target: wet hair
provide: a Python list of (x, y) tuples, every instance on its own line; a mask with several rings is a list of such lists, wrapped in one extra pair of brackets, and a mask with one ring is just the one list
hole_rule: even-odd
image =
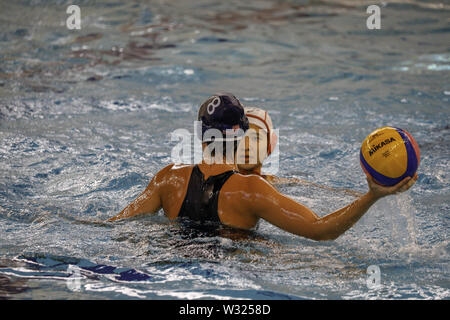
[[(231, 145), (231, 141), (221, 141), (222, 143), (222, 148), (223, 156), (225, 157), (227, 153), (227, 145)], [(236, 141), (232, 141), (233, 153), (235, 156), (239, 145), (240, 140), (234, 140)], [(208, 141), (206, 142), (202, 142), (204, 143), (209, 147), (215, 141)], [(216, 147), (211, 152), (211, 156), (215, 156)]]

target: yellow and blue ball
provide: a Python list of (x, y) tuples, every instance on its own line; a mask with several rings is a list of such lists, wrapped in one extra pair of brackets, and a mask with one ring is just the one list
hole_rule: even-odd
[(367, 174), (371, 175), (378, 184), (387, 186), (391, 186), (396, 184), (408, 176), (412, 177), (418, 169), (420, 158), (420, 150), (414, 138), (406, 131), (402, 129), (391, 127), (383, 127), (374, 131), (363, 141), (360, 152), (360, 161), (362, 168)]

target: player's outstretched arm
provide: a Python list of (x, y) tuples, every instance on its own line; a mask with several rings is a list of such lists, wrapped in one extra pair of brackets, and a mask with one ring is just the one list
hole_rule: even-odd
[(379, 198), (389, 195), (406, 191), (414, 184), (417, 179), (417, 174), (413, 178), (407, 177), (396, 185), (391, 187), (386, 187), (376, 184), (371, 177), (367, 177), (369, 187), (369, 191), (350, 204), (338, 210), (323, 217), (320, 217), (307, 207), (288, 197), (280, 193), (271, 185), (258, 177), (251, 178), (251, 189), (255, 191), (247, 203), (247, 208), (254, 214), (284, 230), (294, 234), (315, 240), (334, 240), (355, 224)]
[(166, 173), (173, 165), (169, 165), (157, 173), (150, 182), (145, 190), (132, 202), (123, 209), (120, 213), (113, 217), (108, 219), (107, 221), (113, 221), (136, 216), (142, 214), (150, 213), (154, 213), (158, 211), (162, 206), (160, 194), (161, 185), (163, 184), (165, 179)]

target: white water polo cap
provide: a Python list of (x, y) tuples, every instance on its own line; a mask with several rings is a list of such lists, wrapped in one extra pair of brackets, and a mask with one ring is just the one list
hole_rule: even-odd
[(250, 124), (253, 124), (257, 126), (267, 132), (267, 154), (270, 155), (274, 150), (278, 140), (278, 138), (274, 130), (273, 131), (273, 126), (272, 121), (267, 111), (256, 107), (245, 107), (244, 110)]

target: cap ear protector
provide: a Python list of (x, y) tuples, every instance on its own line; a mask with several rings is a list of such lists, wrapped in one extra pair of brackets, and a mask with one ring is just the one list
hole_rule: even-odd
[(278, 137), (275, 131), (271, 130), (271, 132), (268, 147), (268, 156), (273, 152), (276, 146), (278, 141)]
[(266, 110), (264, 120), (263, 118), (256, 115), (251, 114), (247, 113), (246, 115), (248, 118), (252, 118), (256, 119), (260, 121), (265, 125), (267, 133), (267, 156), (271, 156), (270, 155), (274, 150), (278, 141), (278, 138), (274, 130), (272, 130), (266, 120), (268, 115)]

